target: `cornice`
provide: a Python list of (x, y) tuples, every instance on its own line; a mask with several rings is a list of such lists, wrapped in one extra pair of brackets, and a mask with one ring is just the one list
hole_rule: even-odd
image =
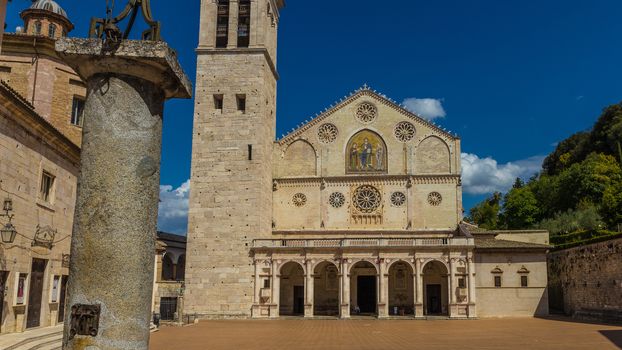
[(272, 180), (279, 186), (300, 185), (313, 185), (320, 186), (323, 184), (327, 186), (358, 184), (395, 184), (399, 185), (418, 184), (460, 184), (461, 175), (446, 174), (448, 175), (359, 175), (355, 175), (331, 177), (311, 177), (289, 178), (276, 178)]
[(17, 122), (24, 126), (26, 130), (39, 137), (47, 144), (52, 146), (62, 157), (67, 159), (77, 165), (80, 163), (80, 147), (70, 140), (43, 117), (36, 113), (33, 106), (23, 97), (6, 83), (0, 80), (0, 96), (11, 103), (5, 106), (10, 113), (10, 115)]
[(280, 78), (276, 66), (269, 52), (266, 48), (217, 48), (201, 46), (197, 48), (196, 47), (195, 52), (199, 55), (225, 55), (248, 54), (263, 54), (277, 82)]

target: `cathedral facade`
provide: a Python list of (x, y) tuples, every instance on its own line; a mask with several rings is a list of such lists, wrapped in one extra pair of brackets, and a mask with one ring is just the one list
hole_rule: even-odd
[(273, 318), (285, 315), (350, 317), (369, 315), (380, 317), (430, 317), (472, 318), (491, 316), (530, 316), (547, 313), (546, 271), (547, 231), (486, 232), (463, 222), (460, 138), (410, 112), (388, 98), (364, 85), (302, 126), (276, 141), (276, 46), (280, 12), (285, 3), (277, 0), (202, 0), (198, 58), (184, 312), (205, 318), (238, 317)]

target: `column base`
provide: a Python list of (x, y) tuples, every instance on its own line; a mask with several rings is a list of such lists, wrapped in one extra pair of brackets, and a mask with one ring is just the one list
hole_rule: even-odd
[(253, 304), (251, 310), (251, 318), (266, 318), (270, 317), (271, 313), (271, 305), (267, 304)]
[(467, 307), (467, 314), (469, 318), (477, 318), (477, 314), (476, 305), (475, 303), (469, 303)]
[(349, 319), (350, 317), (350, 308), (349, 304), (341, 304), (340, 309), (341, 310), (340, 314), (340, 318), (343, 319)]
[(279, 306), (276, 304), (272, 304), (270, 305), (269, 306), (269, 318), (278, 318), (279, 316)]
[(314, 315), (314, 310), (313, 304), (305, 304), (304, 307), (304, 317), (307, 318), (312, 318)]
[(419, 318), (423, 318), (424, 316), (424, 309), (423, 304), (415, 304), (414, 308), (415, 310), (415, 317)]
[(379, 303), (378, 306), (378, 318), (386, 318), (389, 316), (388, 311), (388, 307), (386, 303)]

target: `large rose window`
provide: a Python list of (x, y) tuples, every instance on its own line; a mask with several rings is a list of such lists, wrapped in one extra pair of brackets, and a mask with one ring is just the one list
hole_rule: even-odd
[(357, 188), (353, 195), (353, 203), (357, 210), (363, 213), (372, 213), (380, 207), (381, 203), (381, 194), (376, 188), (371, 186), (366, 185)]

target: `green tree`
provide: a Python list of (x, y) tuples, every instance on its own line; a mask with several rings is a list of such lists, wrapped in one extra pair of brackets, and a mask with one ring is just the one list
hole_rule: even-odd
[(514, 187), (505, 195), (502, 208), (501, 220), (506, 228), (511, 229), (526, 229), (531, 228), (538, 222), (539, 214), (539, 209), (538, 200), (529, 187)]
[(488, 229), (498, 229), (499, 219), (500, 203), (503, 195), (499, 192), (495, 192), (493, 195), (475, 206), (470, 210), (470, 219), (476, 224), (483, 228)]

